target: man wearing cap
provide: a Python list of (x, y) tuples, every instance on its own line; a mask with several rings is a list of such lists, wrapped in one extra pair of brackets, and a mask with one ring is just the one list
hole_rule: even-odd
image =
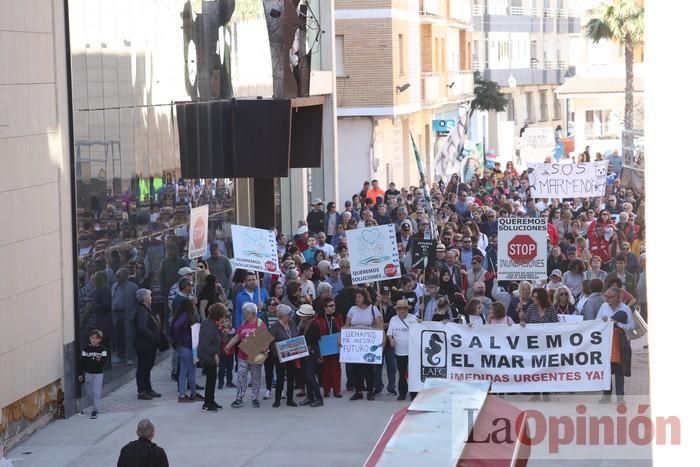
[(331, 285), (331, 292), (333, 299), (344, 287), (341, 279), (340, 272), (340, 266), (335, 262), (330, 263), (329, 272), (325, 279), (326, 282)]
[(325, 214), (322, 209), (324, 204), (322, 200), (317, 198), (312, 201), (312, 209), (307, 215), (306, 220), (309, 232), (314, 235), (325, 230)]
[[(398, 300), (395, 305), (396, 315), (392, 317), (387, 329), (387, 335), (389, 339), (390, 345), (394, 351), (399, 374), (398, 389), (398, 400), (405, 400), (408, 392), (407, 376), (408, 364), (409, 342), (409, 330), (410, 326), (418, 321), (416, 317), (409, 313), (409, 305), (407, 301), (403, 300)], [(412, 393), (411, 397), (416, 396)]]

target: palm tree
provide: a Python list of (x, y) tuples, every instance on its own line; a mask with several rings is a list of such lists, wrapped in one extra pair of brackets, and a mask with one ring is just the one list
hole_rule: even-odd
[(607, 3), (601, 4), (594, 12), (594, 17), (589, 20), (584, 29), (586, 37), (597, 43), (601, 40), (610, 40), (624, 45), (625, 71), (625, 94), (624, 117), (624, 130), (622, 139), (623, 153), (623, 160), (631, 160), (634, 141), (633, 128), (633, 112), (634, 108), (633, 95), (633, 75), (634, 45), (639, 43), (643, 40), (644, 28), (644, 8), (638, 5), (638, 0), (611, 0)]

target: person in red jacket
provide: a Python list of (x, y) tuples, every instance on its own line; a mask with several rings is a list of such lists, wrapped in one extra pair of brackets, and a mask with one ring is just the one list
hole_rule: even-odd
[[(327, 355), (323, 357), (323, 361), (321, 367), (321, 376), (324, 393), (324, 399), (330, 396), (331, 388), (333, 391), (334, 397), (338, 398), (342, 397), (340, 390), (341, 375), (341, 371), (339, 359), (339, 354)], [(321, 304), (323, 312), (316, 315), (315, 318), (319, 325), (321, 336), (339, 333), (344, 324), (343, 315), (336, 312), (336, 308), (335, 301), (330, 297), (322, 299)]]
[(605, 269), (610, 266), (610, 264), (612, 257), (612, 237), (606, 237), (604, 227), (600, 224), (594, 225), (593, 235), (589, 236), (589, 248), (591, 255), (600, 257), (603, 267), (603, 269), (609, 271), (609, 269)]

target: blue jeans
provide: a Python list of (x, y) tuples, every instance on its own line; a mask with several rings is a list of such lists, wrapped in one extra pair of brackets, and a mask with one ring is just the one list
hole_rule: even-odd
[(176, 350), (178, 357), (179, 364), (178, 387), (179, 396), (185, 396), (187, 389), (187, 383), (189, 383), (190, 392), (193, 396), (196, 392), (196, 374), (192, 350), (193, 349), (181, 346), (178, 346)]
[(374, 365), (374, 380), (375, 388), (380, 390), (384, 388), (382, 377), (382, 368), (386, 364), (388, 382), (387, 391), (396, 391), (396, 383), (397, 365), (394, 347), (386, 346), (384, 352), (382, 365)]

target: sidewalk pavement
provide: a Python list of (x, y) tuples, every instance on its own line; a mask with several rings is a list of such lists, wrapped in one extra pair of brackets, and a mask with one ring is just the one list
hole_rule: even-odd
[[(374, 401), (349, 401), (347, 391), (342, 399), (325, 399), (325, 406), (319, 408), (282, 406), (276, 409), (271, 407), (272, 401), (261, 401), (263, 407), (256, 409), (251, 406), (250, 387), (243, 408), (230, 409), (236, 388), (217, 390), (216, 399), (224, 408), (216, 413), (201, 412), (201, 403), (178, 404), (176, 383), (171, 381), (169, 358), (154, 367), (152, 378), (154, 389), (163, 394), (162, 398), (149, 401), (137, 401), (135, 383), (131, 381), (105, 398), (98, 420), (91, 420), (88, 413), (54, 421), (14, 448), (6, 457), (13, 459), (15, 467), (92, 467), (100, 465), (115, 465), (122, 446), (135, 439), (136, 423), (143, 418), (151, 418), (156, 428), (155, 442), (166, 450), (172, 466), (278, 466), (361, 466), (374, 447), (391, 415), (406, 405), (385, 392)], [(632, 377), (626, 379), (626, 394), (649, 394), (648, 350), (644, 348), (646, 337), (633, 342), (633, 360)], [(550, 460), (535, 460), (528, 465), (598, 465), (603, 466), (650, 465), (650, 462), (609, 460), (558, 461), (554, 454)], [(521, 396), (507, 398), (523, 409), (548, 405), (547, 411), (557, 410), (557, 404), (567, 404), (564, 397), (553, 396), (553, 403), (530, 403)], [(606, 457), (600, 447), (590, 447), (591, 457)], [(203, 378), (198, 371), (198, 382), (203, 385)]]

